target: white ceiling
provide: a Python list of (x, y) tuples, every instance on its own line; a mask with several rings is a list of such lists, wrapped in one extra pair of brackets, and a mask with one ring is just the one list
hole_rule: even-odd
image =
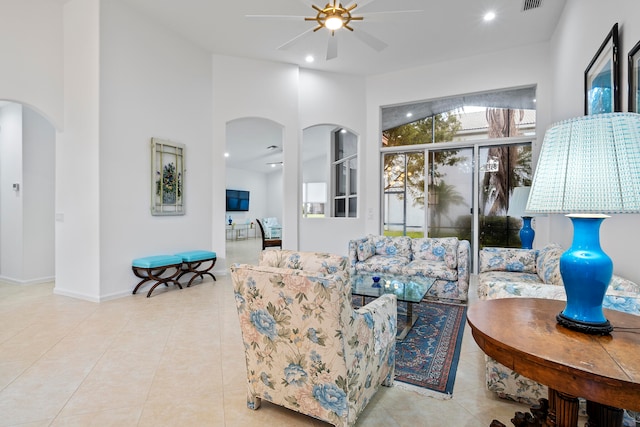
[[(316, 32), (308, 32), (286, 50), (277, 50), (278, 47), (313, 27), (315, 22), (305, 22), (302, 17), (316, 15), (310, 4), (323, 8), (328, 0), (121, 0), (126, 4), (212, 53), (297, 64), (305, 68), (359, 75), (377, 74), (488, 53), (550, 40), (565, 4), (565, 0), (543, 0), (540, 7), (523, 12), (523, 0), (361, 0), (352, 12), (353, 16), (365, 15), (365, 21), (352, 21), (353, 33), (343, 30), (336, 32), (338, 40), (338, 57), (329, 61), (325, 59), (330, 33), (324, 28)], [(267, 145), (279, 145), (264, 131), (263, 123), (254, 125), (257, 130), (254, 135), (237, 135), (244, 140), (241, 152), (234, 154), (227, 162), (235, 168), (244, 165), (264, 163), (267, 172), (265, 161), (241, 157), (245, 153), (256, 157), (257, 152), (263, 153)], [(368, 33), (387, 44), (387, 48), (379, 52), (364, 44), (354, 33), (360, 31)], [(300, 19), (249, 19), (246, 15), (292, 15)], [(488, 23), (483, 21), (483, 15), (490, 10), (496, 11), (497, 19)], [(229, 145), (237, 146), (234, 132), (228, 133)], [(307, 54), (315, 55), (316, 61), (308, 65), (304, 59)], [(349, 0), (342, 4), (346, 7), (354, 2)], [(396, 13), (408, 10), (415, 11), (410, 13)]]
[[(543, 0), (541, 7), (523, 12), (523, 0), (361, 0), (352, 15), (388, 11), (422, 10), (422, 12), (378, 14), (365, 18), (363, 22), (351, 21), (355, 32), (361, 29), (389, 45), (385, 50), (378, 52), (370, 48), (348, 31), (338, 31), (338, 58), (328, 61), (324, 60), (329, 33), (326, 29), (306, 34), (295, 45), (284, 51), (276, 48), (314, 26), (314, 22), (305, 22), (302, 18), (294, 20), (276, 19), (248, 19), (246, 15), (269, 15), (316, 16), (311, 4), (323, 7), (328, 0), (122, 0), (209, 51), (221, 54), (298, 64), (307, 68), (360, 75), (384, 73), (410, 67), (492, 52), (512, 47), (550, 40), (566, 0)], [(481, 17), (491, 9), (498, 15), (492, 23), (485, 23)], [(310, 53), (316, 56), (316, 61), (310, 65), (304, 62), (304, 57)], [(354, 2), (349, 0), (343, 3), (345, 7)]]

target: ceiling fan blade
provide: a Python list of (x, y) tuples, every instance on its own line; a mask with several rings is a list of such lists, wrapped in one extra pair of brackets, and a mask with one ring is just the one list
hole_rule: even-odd
[[(357, 4), (357, 9), (358, 11), (365, 7), (369, 4), (373, 3), (376, 0), (362, 0), (358, 1), (351, 1), (348, 6), (346, 6), (347, 9), (353, 5), (354, 3)], [(303, 1), (305, 0), (300, 0)]]
[(328, 40), (327, 52), (326, 56), (326, 60), (330, 60), (336, 58), (338, 54), (338, 41), (336, 36), (335, 35), (331, 35)]
[(399, 16), (403, 14), (409, 13), (413, 14), (420, 13), (424, 12), (424, 10), (402, 10), (398, 11), (390, 11), (376, 12), (364, 13), (357, 15), (363, 17), (365, 22), (378, 22), (389, 21), (388, 17), (389, 18), (394, 16)]
[(315, 3), (311, 0), (298, 0), (302, 3), (309, 7), (310, 7)]
[(309, 33), (313, 32), (314, 28), (315, 27), (311, 27), (283, 44), (277, 47), (277, 50), (285, 50), (287, 49), (296, 43), (303, 37)]
[(373, 49), (379, 52), (385, 49), (388, 45), (383, 41), (360, 29), (356, 29), (353, 33), (356, 37)]
[(250, 19), (276, 20), (289, 20), (293, 21), (295, 20), (300, 21), (304, 21), (305, 16), (280, 15), (245, 15), (245, 18)]

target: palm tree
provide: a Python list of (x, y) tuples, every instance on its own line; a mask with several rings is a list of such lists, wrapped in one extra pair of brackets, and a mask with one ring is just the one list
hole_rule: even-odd
[[(490, 147), (486, 160), (498, 165), (493, 172), (484, 174), (483, 185), (483, 205), (486, 210), (485, 215), (496, 215), (500, 212), (507, 210), (510, 193), (510, 189), (517, 186), (530, 184), (530, 171), (522, 166), (530, 164), (531, 150), (522, 150), (517, 147)], [(504, 138), (518, 135), (518, 129), (516, 125), (516, 116), (518, 116), (518, 121), (522, 121), (524, 114), (524, 110), (516, 110), (492, 108), (487, 108), (488, 138)]]

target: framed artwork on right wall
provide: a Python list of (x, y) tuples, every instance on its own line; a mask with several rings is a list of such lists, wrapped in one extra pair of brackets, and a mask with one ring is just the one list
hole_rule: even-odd
[(639, 85), (640, 79), (640, 41), (629, 51), (628, 58), (628, 111), (631, 112), (640, 113), (640, 89)]
[(621, 111), (618, 87), (619, 72), (618, 55), (618, 24), (616, 23), (612, 28), (586, 69), (584, 75), (584, 85), (585, 97), (584, 101), (585, 115), (616, 112)]

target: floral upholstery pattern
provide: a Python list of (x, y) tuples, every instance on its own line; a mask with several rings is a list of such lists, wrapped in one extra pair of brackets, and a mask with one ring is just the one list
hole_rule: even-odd
[[(558, 244), (550, 244), (537, 252), (535, 263), (537, 272), (525, 273), (502, 271), (493, 271), (486, 263), (496, 263), (493, 258), (504, 252), (506, 258), (511, 256), (513, 249), (500, 248), (482, 249), (480, 255), (480, 273), (478, 277), (478, 295), (481, 300), (489, 299), (523, 297), (566, 300), (566, 294), (559, 271), (559, 259), (563, 251)], [(547, 387), (525, 377), (486, 356), (486, 374), (487, 388), (501, 397), (531, 405), (537, 403), (539, 398), (547, 397)], [(640, 286), (630, 281), (614, 275), (604, 298), (602, 307), (640, 315)], [(484, 250), (490, 253), (483, 255)]]
[(411, 247), (413, 254), (413, 260), (443, 261), (448, 268), (453, 269), (457, 268), (457, 256), (458, 240), (455, 236), (448, 238), (417, 238), (411, 240)]
[(348, 272), (346, 257), (337, 254), (321, 253), (314, 253), (314, 256), (310, 256), (306, 253), (290, 250), (269, 250), (260, 252), (259, 261), (259, 265), (301, 270), (313, 271), (324, 274), (334, 274), (340, 272)]
[(563, 250), (558, 244), (550, 244), (543, 248), (538, 255), (536, 263), (536, 269), (541, 281), (545, 283), (560, 286), (564, 286), (560, 272), (559, 263)]
[(375, 254), (385, 256), (396, 256), (409, 259), (411, 256), (411, 238), (404, 236), (395, 237), (370, 235), (369, 238), (373, 243), (375, 247)]
[(286, 251), (263, 251), (259, 265), (235, 265), (230, 268), (247, 364), (248, 408), (258, 409), (262, 399), (314, 417), (338, 426), (352, 426), (380, 385), (391, 386), (394, 378), (397, 299), (393, 294), (385, 295), (355, 311), (351, 305), (351, 289), (348, 281), (347, 258), (332, 254)]
[[(470, 275), (470, 245), (468, 241), (455, 238), (411, 238), (404, 236), (393, 237), (368, 235), (367, 237), (349, 241), (349, 267), (351, 273), (360, 272), (378, 272), (390, 274), (415, 275), (426, 277), (432, 277), (438, 279), (430, 289), (425, 298), (458, 303), (467, 301)], [(376, 248), (375, 253), (363, 260), (367, 244), (373, 244)]]
[(490, 271), (502, 271), (526, 273), (536, 273), (536, 266), (537, 250), (522, 249), (486, 248), (480, 252), (480, 258), (481, 272)]

